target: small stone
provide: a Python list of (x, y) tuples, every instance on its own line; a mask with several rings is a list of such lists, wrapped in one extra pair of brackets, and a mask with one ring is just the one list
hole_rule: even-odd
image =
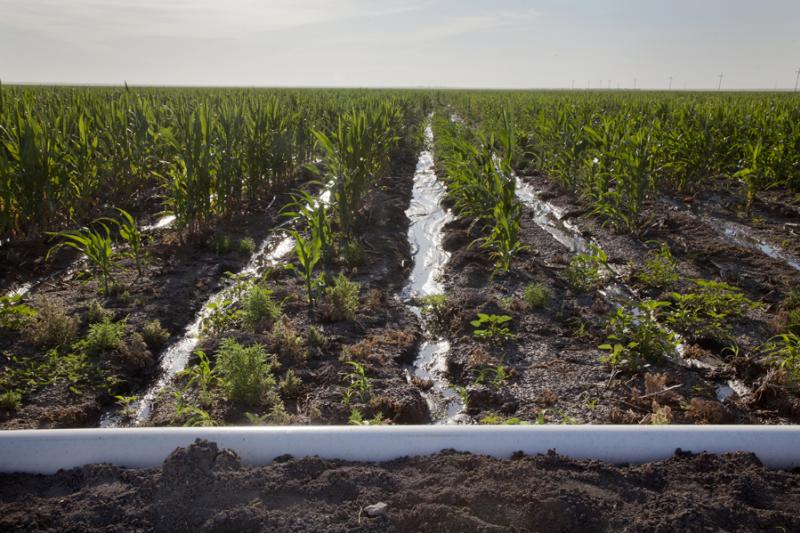
[(378, 503), (364, 507), (364, 511), (367, 516), (371, 517), (375, 517), (384, 516), (388, 509), (388, 505), (384, 502), (378, 502)]

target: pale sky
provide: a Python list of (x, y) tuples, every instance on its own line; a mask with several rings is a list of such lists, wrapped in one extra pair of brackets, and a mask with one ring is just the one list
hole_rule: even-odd
[(219, 0), (0, 0), (0, 79), (5, 82), (23, 82), (161, 85), (431, 87), (570, 88), (599, 87), (631, 87), (636, 79), (638, 88), (666, 88), (671, 75), (673, 88), (716, 89), (722, 72), (724, 89), (761, 88), (793, 88), (800, 63), (800, 0)]

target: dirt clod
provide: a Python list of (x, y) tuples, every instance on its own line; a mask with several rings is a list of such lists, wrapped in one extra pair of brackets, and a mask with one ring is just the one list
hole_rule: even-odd
[(284, 531), (484, 531), (507, 530), (542, 531), (800, 531), (800, 472), (767, 470), (753, 454), (696, 455), (680, 450), (671, 459), (640, 465), (617, 466), (589, 460), (575, 460), (552, 453), (533, 457), (517, 452), (512, 459), (497, 459), (450, 450), (428, 457), (405, 458), (383, 463), (361, 463), (285, 456), (265, 467), (241, 467), (235, 454), (204, 440), (174, 451), (160, 469), (130, 470), (108, 465), (92, 465), (48, 475), (0, 474), (0, 531), (80, 530), (85, 531)]

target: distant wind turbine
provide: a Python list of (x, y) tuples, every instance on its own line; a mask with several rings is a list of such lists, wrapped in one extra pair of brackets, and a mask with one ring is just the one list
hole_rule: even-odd
[(668, 90), (671, 90), (671, 88), (673, 77), (671, 76), (669, 76), (668, 81), (669, 79)]
[(794, 89), (796, 93), (798, 90), (798, 82), (800, 82), (800, 68), (798, 68), (796, 72), (797, 74), (797, 75)]

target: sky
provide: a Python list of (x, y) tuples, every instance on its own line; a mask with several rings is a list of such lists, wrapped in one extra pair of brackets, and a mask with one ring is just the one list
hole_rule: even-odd
[(549, 88), (631, 88), (668, 89), (671, 80), (672, 89), (717, 89), (722, 74), (722, 89), (793, 89), (800, 62), (800, 0), (243, 0), (0, 0), (0, 79), (4, 82), (157, 85)]

